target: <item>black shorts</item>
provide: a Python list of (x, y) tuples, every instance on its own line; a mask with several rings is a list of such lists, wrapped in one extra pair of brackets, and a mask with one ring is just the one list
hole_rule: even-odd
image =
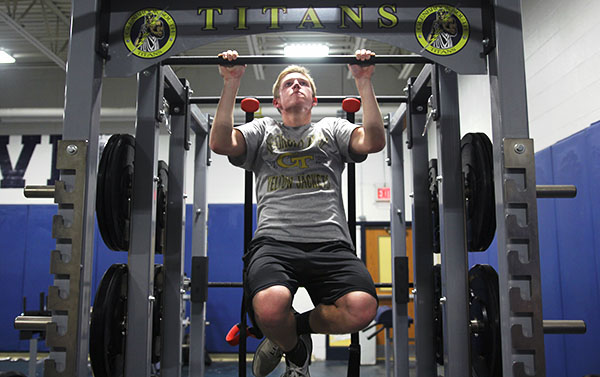
[(245, 283), (246, 297), (250, 303), (255, 294), (262, 290), (275, 285), (281, 285), (287, 287), (294, 296), (299, 286), (303, 286), (309, 294), (315, 306), (319, 304), (332, 304), (347, 293), (354, 291), (365, 291), (377, 299), (377, 294), (372, 278), (365, 265), (355, 254), (352, 247), (343, 241), (338, 241), (319, 243), (306, 243), (284, 242), (268, 237), (260, 237), (252, 241), (244, 258), (245, 266)]

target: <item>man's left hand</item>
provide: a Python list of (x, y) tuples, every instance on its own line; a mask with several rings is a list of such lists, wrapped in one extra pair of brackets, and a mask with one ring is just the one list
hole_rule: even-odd
[[(374, 72), (375, 66), (374, 64), (363, 65), (361, 64), (349, 64), (348, 67), (351, 72), (353, 76), (356, 80), (361, 79), (370, 79)], [(355, 54), (356, 60), (363, 62), (372, 59), (370, 58), (375, 56), (375, 53), (369, 50), (365, 49), (356, 50)]]

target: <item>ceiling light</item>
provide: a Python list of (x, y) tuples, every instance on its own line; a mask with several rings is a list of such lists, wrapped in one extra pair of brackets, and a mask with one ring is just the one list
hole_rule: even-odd
[(0, 51), (0, 64), (6, 64), (15, 63), (15, 59), (5, 51), (1, 50)]
[(327, 56), (329, 53), (329, 46), (322, 44), (293, 44), (284, 46), (284, 55), (292, 57), (316, 57)]

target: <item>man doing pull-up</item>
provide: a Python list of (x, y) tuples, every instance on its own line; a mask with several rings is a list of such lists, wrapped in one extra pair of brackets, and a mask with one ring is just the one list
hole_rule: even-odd
[[(315, 123), (311, 119), (312, 108), (317, 104), (316, 87), (307, 69), (300, 66), (289, 66), (280, 73), (273, 87), (273, 106), (281, 113), (282, 123), (265, 117), (234, 128), (233, 113), (236, 98), (245, 65), (219, 65), (219, 72), (225, 82), (210, 133), (210, 148), (217, 154), (227, 155), (232, 164), (254, 172), (256, 177), (257, 227), (254, 237), (244, 256), (245, 268), (245, 290), (253, 320), (266, 337), (256, 351), (252, 370), (257, 377), (263, 377), (274, 371), (284, 353), (286, 357), (286, 377), (310, 377), (308, 367), (312, 350), (311, 333), (344, 334), (359, 331), (368, 325), (375, 316), (378, 304), (374, 283), (363, 262), (356, 257), (345, 216), (341, 191), (341, 175), (345, 162), (363, 162), (367, 154), (381, 151), (386, 144), (382, 118), (372, 85), (373, 65), (358, 64), (375, 55), (369, 50), (358, 50), (356, 54), (357, 64), (349, 65), (363, 106), (363, 124), (358, 126), (340, 118), (325, 118)], [(310, 311), (299, 314), (292, 309), (292, 299), (299, 286), (305, 287), (316, 307)], [(226, 64), (238, 58), (238, 52), (229, 50), (220, 54)]]

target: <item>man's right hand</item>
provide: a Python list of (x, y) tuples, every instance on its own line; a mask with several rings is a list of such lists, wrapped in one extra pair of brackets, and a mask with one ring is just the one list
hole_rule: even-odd
[(223, 59), (223, 63), (219, 65), (219, 73), (223, 78), (226, 81), (230, 79), (235, 79), (239, 80), (243, 75), (246, 69), (246, 65), (229, 65), (226, 63), (236, 60), (239, 55), (236, 50), (227, 50), (217, 55)]

